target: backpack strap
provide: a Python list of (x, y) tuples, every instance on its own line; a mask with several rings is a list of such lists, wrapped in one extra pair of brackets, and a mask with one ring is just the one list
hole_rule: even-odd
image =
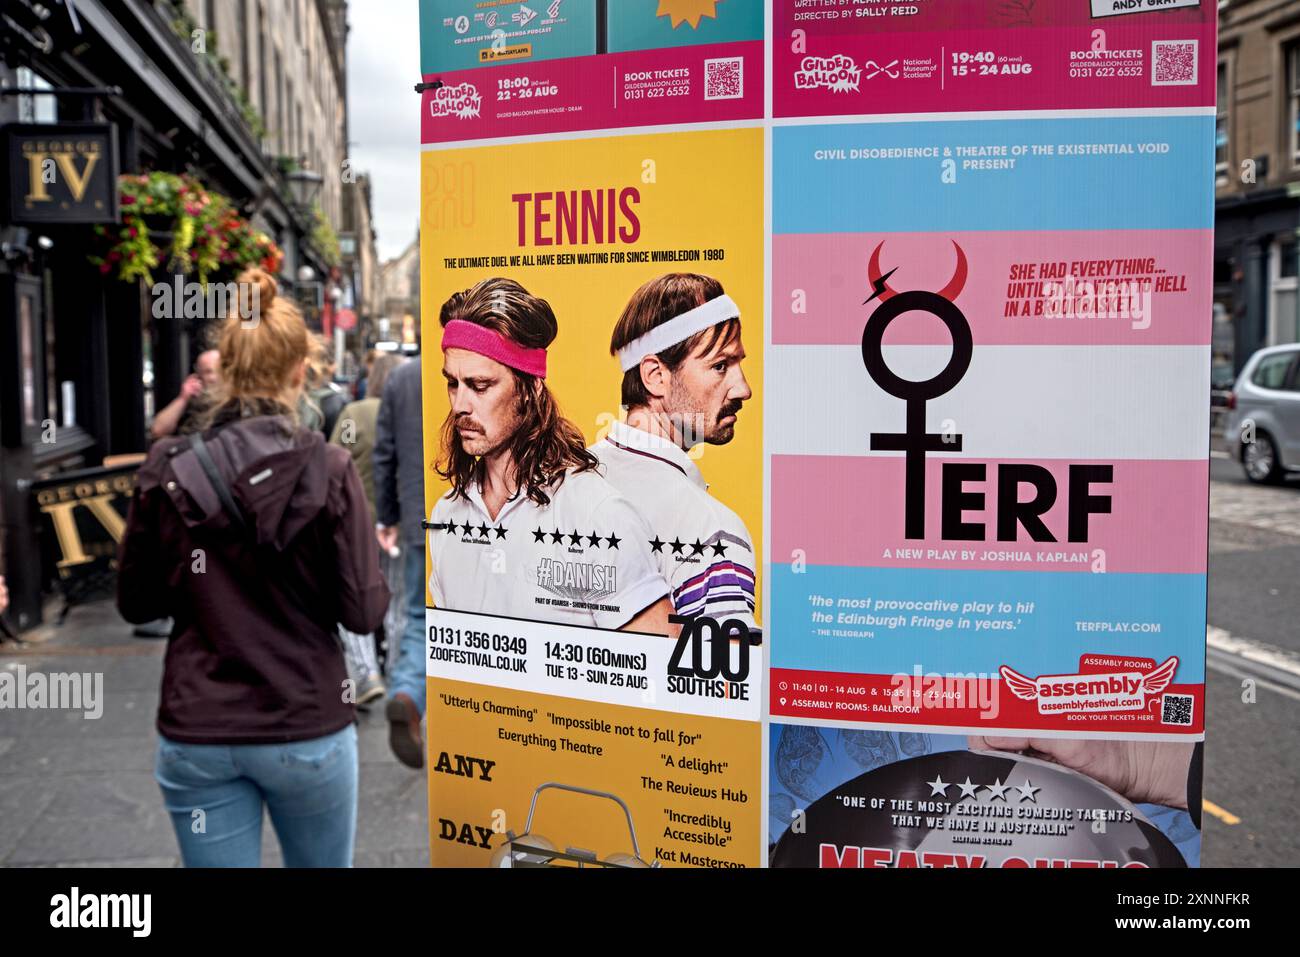
[(248, 531), (248, 523), (225, 480), (220, 473), (201, 434), (195, 431), (188, 438), (188, 443), (225, 511), (232, 522), (242, 533)]

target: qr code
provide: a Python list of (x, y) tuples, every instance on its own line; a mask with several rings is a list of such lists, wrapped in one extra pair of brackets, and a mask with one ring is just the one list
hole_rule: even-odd
[(705, 59), (705, 70), (704, 100), (738, 99), (743, 97), (743, 59), (739, 57), (729, 58)]
[(1190, 726), (1193, 722), (1193, 710), (1194, 700), (1193, 696), (1167, 693), (1162, 696), (1162, 711), (1161, 724)]
[(1197, 65), (1198, 43), (1197, 39), (1170, 41), (1154, 41), (1152, 53), (1152, 85), (1195, 85), (1197, 81)]

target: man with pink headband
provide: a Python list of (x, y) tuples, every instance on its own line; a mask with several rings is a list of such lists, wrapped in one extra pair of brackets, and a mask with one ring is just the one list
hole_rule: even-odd
[(439, 607), (537, 620), (665, 634), (670, 634), (668, 588), (650, 554), (648, 529), (637, 513), (598, 472), (596, 459), (586, 448), (581, 431), (562, 416), (546, 383), (546, 350), (559, 331), (550, 305), (509, 279), (489, 279), (454, 297), (443, 311), (443, 370), (450, 402), (435, 470), (453, 486), (434, 506), (429, 532), (430, 592)]
[(642, 285), (631, 297), (611, 336), (611, 349), (623, 369), (622, 404), (627, 410), (626, 422), (614, 422), (607, 437), (592, 448), (608, 481), (636, 507), (651, 528), (650, 548), (663, 576), (669, 581), (675, 613), (684, 617), (705, 616), (724, 622), (735, 618), (751, 631), (758, 631), (754, 617), (757, 558), (747, 529), (736, 513), (714, 497), (688, 450), (701, 443), (721, 445), (732, 441), (740, 408), (753, 395), (740, 367), (744, 358), (738, 306), (712, 277), (683, 273), (663, 275)]

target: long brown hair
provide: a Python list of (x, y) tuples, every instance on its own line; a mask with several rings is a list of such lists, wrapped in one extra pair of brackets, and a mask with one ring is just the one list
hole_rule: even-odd
[[(545, 489), (562, 481), (570, 469), (580, 472), (597, 469), (597, 458), (587, 450), (582, 432), (563, 415), (543, 379), (511, 368), (521, 423), (508, 445), (516, 470), (516, 479), (528, 498), (543, 507), (551, 502)], [(558, 325), (550, 305), (511, 279), (495, 278), (482, 281), (467, 291), (453, 295), (441, 309), (440, 322), (443, 326), (454, 319), (481, 325), (527, 348), (547, 348), (558, 335)], [(441, 449), (434, 471), (452, 484), (454, 498), (464, 496), (471, 483), (482, 484), (486, 467), (482, 459), (464, 452), (454, 428), (455, 415), (449, 412), (441, 430)]]

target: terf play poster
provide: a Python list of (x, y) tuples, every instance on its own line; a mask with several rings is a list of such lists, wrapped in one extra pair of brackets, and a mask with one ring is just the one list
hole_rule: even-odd
[[(761, 866), (761, 723), (764, 663), (760, 594), (763, 335), (762, 129), (740, 129), (426, 151), (423, 155), (422, 282), (429, 567), (429, 783), (432, 861), (453, 866)], [(502, 474), (518, 481), (516, 494), (493, 498)]]
[(770, 864), (777, 867), (1179, 867), (1199, 864), (1201, 754), (1204, 725), (1208, 391), (1212, 229), (1214, 4), (1069, 2), (973, 4), (785, 0), (774, 9), (771, 336), (767, 353), (771, 662), (768, 825)]

